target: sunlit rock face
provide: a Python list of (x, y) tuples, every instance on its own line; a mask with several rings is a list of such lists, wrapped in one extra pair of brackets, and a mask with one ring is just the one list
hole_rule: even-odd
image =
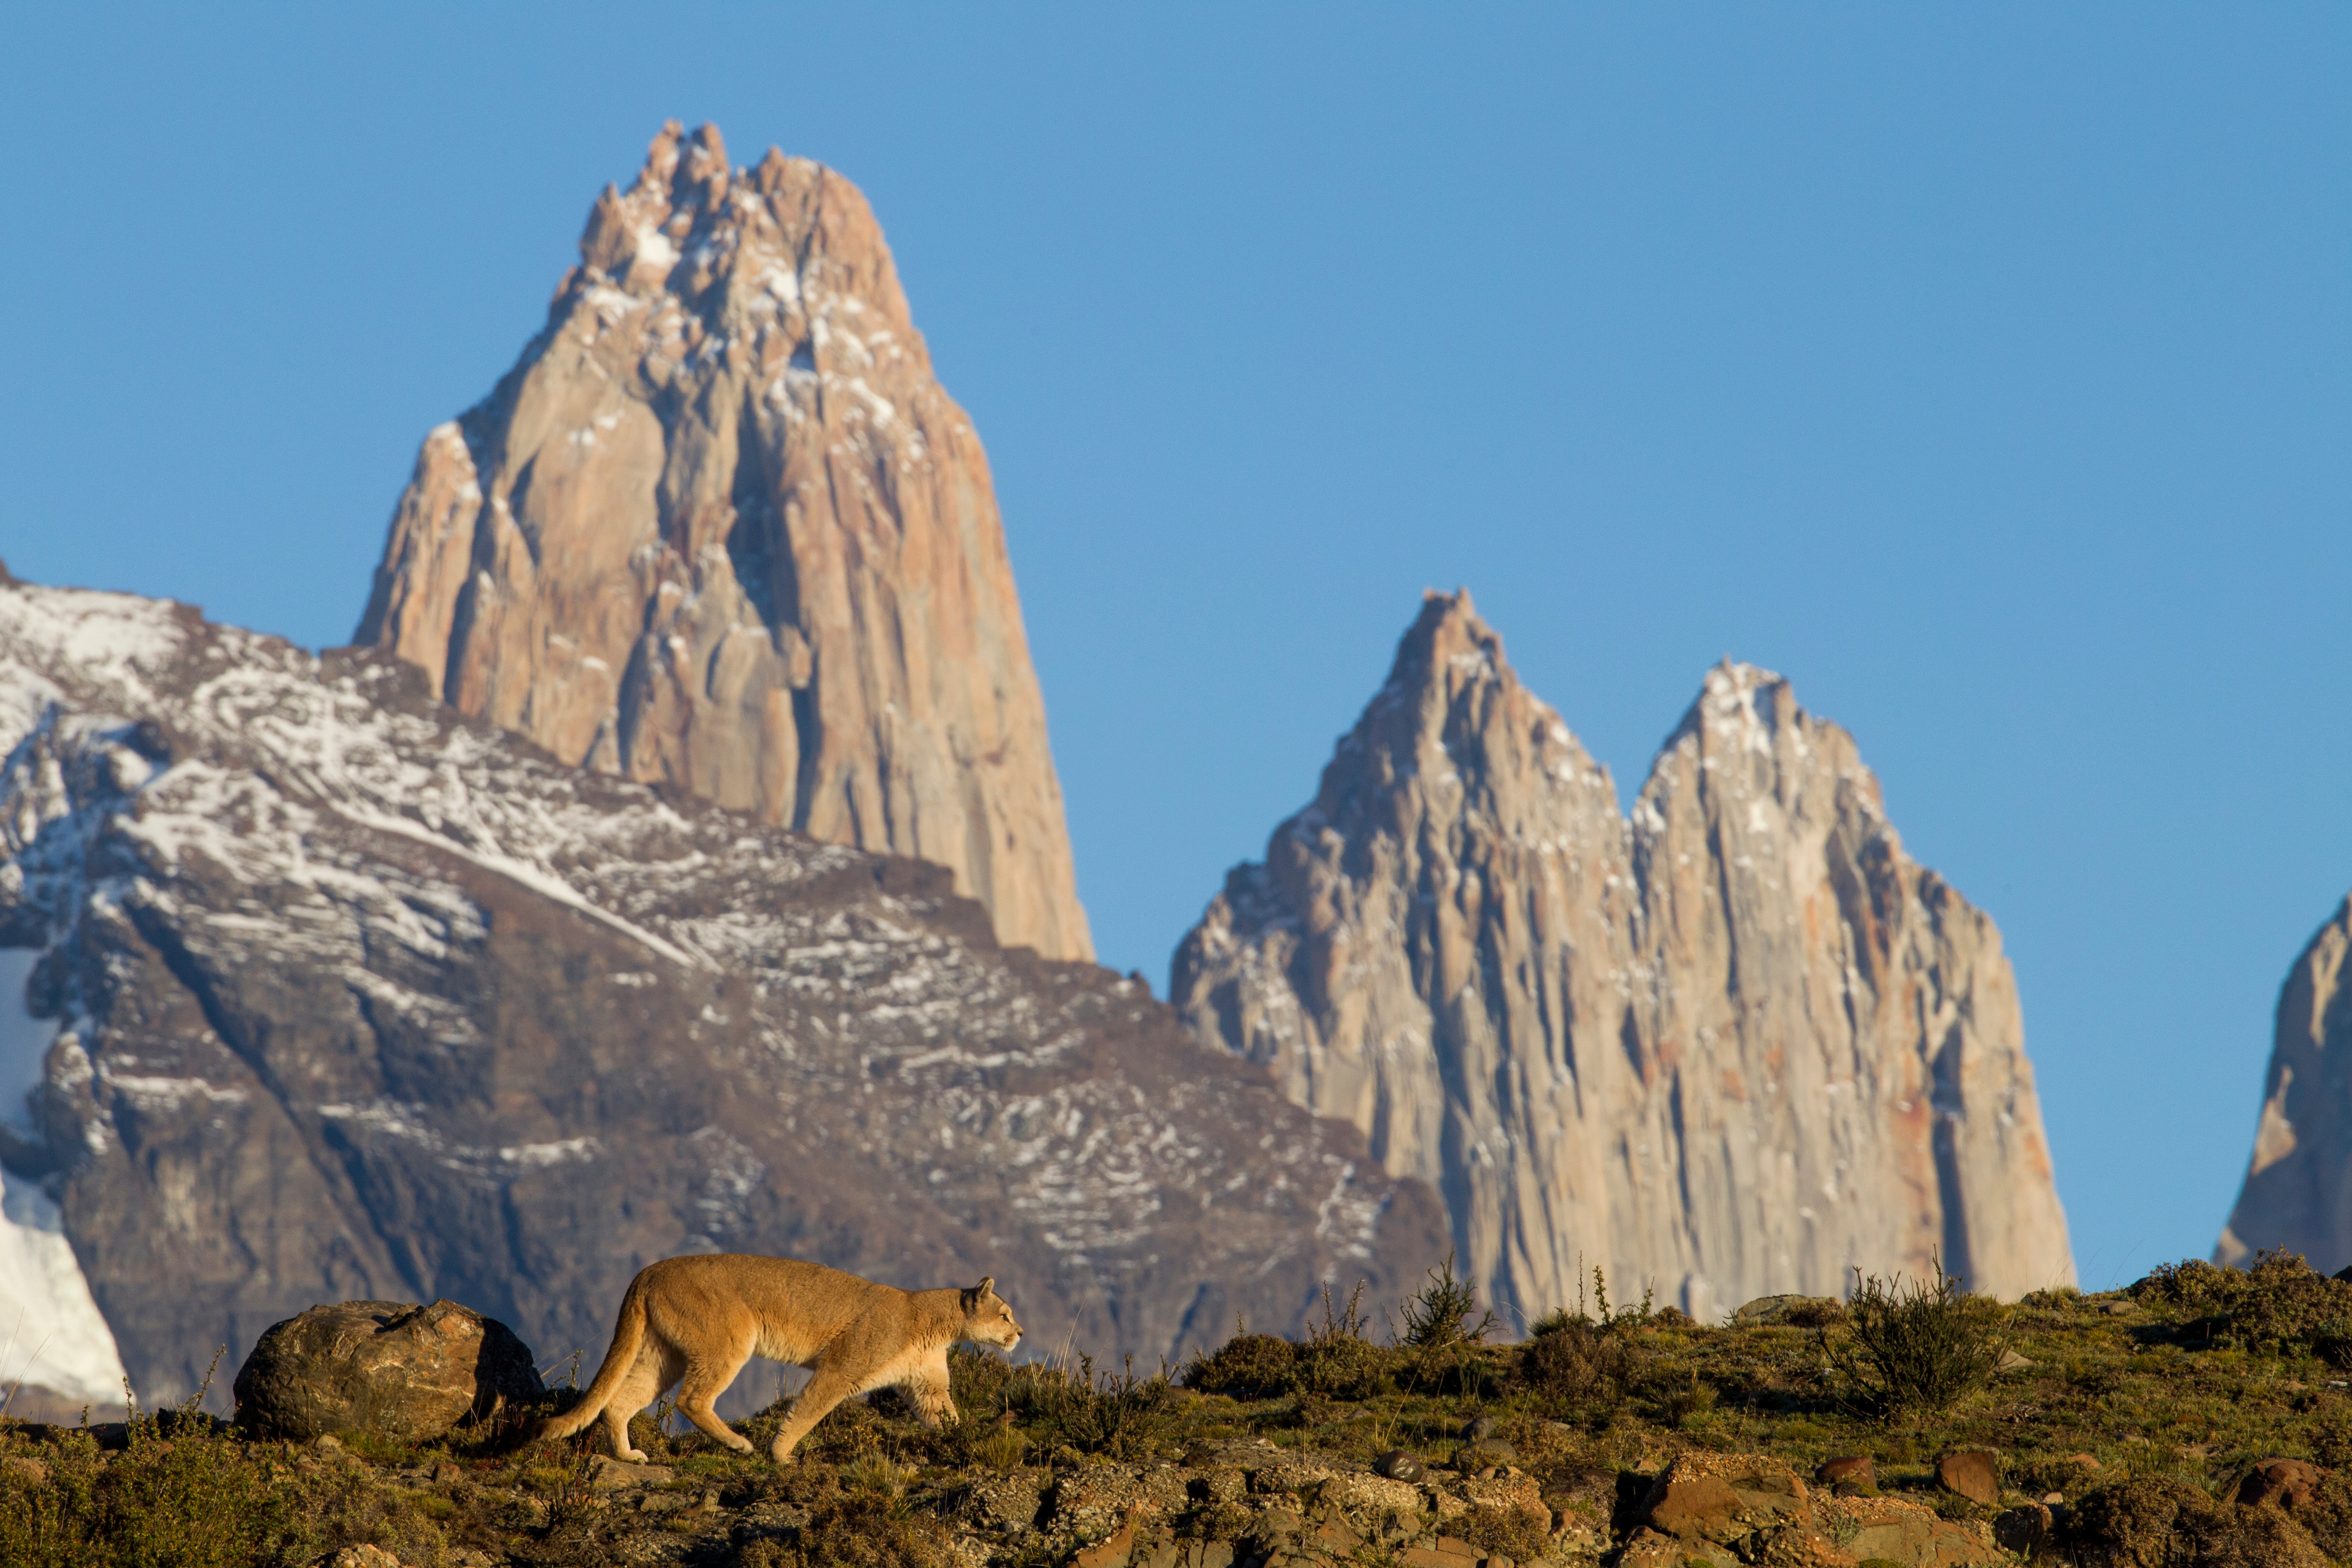
[(1292, 1105), (1252, 1065), (1199, 1047), (1139, 983), (1001, 942), (938, 866), (824, 843), (693, 798), (583, 770), (434, 699), (415, 669), (374, 649), (313, 655), (162, 601), (21, 586), (0, 580), (0, 994), (1, 1157), (0, 1304), (51, 1335), (42, 1376), (54, 1391), (100, 1389), (126, 1371), (149, 1404), (190, 1394), (220, 1346), (232, 1370), (264, 1329), (320, 1301), (456, 1300), (515, 1327), (543, 1358), (599, 1352), (633, 1272), (660, 1257), (714, 1249), (810, 1258), (911, 1289), (994, 1277), (1027, 1323), (1095, 1352), (1173, 1358), (1250, 1323), (1297, 1331), (1322, 1279), (1366, 1277), (1392, 1300), (1443, 1255), (1443, 1215), (1426, 1187), (1383, 1174), (1356, 1129)]
[(429, 689), (460, 710), (523, 732), (562, 759), (644, 782), (662, 781), (824, 840), (931, 860), (990, 911), (999, 938), (1059, 959), (1091, 957), (1045, 723), (985, 456), (969, 419), (937, 383), (878, 226), (861, 192), (836, 173), (772, 150), (754, 168), (732, 169), (715, 127), (664, 128), (632, 186), (600, 196), (543, 328), (488, 399), (427, 436), (398, 506), (357, 637), (425, 670)]
[(1381, 689), (1338, 749), (1312, 804), (1275, 830), (1265, 861), (1238, 867), (1175, 954), (1170, 995), (1198, 1037), (1268, 1067), (1293, 1100), (1361, 1127), (1390, 1172), (1427, 1180), (1444, 1194), (1454, 1242), (1490, 1296), (1525, 1320), (1576, 1299), (1598, 1265), (1620, 1300), (1646, 1289), (1705, 1319), (1765, 1293), (1840, 1294), (1864, 1271), (1922, 1274), (1937, 1259), (1977, 1289), (2010, 1296), (2074, 1279), (2011, 971), (1992, 921), (1905, 853), (1849, 734), (1800, 709), (1786, 681), (1746, 664), (1717, 667), (1663, 749), (1627, 819), (1608, 774), (1506, 663), (1500, 640), (1461, 595), (1429, 596)]
[(2352, 1264), (2352, 899), (2347, 899), (2313, 937), (2288, 973), (2276, 1007), (2273, 1047), (2248, 1174), (2214, 1255), (2219, 1262), (2242, 1266), (2259, 1250), (2282, 1247), (2302, 1254), (2315, 1267), (2330, 1273)]

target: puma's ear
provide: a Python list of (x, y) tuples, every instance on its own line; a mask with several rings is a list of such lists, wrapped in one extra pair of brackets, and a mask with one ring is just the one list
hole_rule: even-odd
[(967, 1317), (976, 1314), (992, 1285), (992, 1278), (984, 1278), (979, 1286), (962, 1289), (960, 1293), (960, 1307)]
[(977, 1294), (982, 1300), (985, 1300), (992, 1292), (994, 1281), (992, 1277), (984, 1277), (977, 1288)]

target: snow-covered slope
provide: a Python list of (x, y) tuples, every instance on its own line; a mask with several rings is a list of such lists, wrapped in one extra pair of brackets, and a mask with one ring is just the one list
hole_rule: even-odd
[(0, 603), (0, 948), (33, 954), (0, 1058), (8, 1106), (0, 1138), (10, 1189), (48, 1199), (143, 1399), (180, 1396), (223, 1344), (236, 1357), (267, 1324), (320, 1300), (449, 1295), (511, 1321), (545, 1356), (601, 1346), (622, 1286), (647, 1260), (688, 1249), (811, 1256), (909, 1286), (996, 1275), (1040, 1337), (1154, 1353), (1222, 1332), (1238, 1310), (1269, 1327), (1295, 1321), (1322, 1276), (1402, 1285), (1439, 1250), (1443, 1221), (1426, 1189), (1382, 1175), (1354, 1130), (1289, 1106), (1255, 1068), (1197, 1048), (1139, 984), (996, 945), (986, 916), (937, 868), (828, 845), (572, 767), (432, 701), (416, 672), (380, 654), (310, 655), (165, 602), (5, 584)]

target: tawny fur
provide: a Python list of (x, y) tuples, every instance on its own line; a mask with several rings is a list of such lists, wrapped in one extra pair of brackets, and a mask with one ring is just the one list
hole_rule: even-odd
[(944, 1288), (910, 1292), (806, 1261), (744, 1255), (700, 1255), (665, 1259), (640, 1271), (625, 1294), (610, 1350), (582, 1401), (541, 1427), (541, 1437), (570, 1437), (601, 1417), (614, 1456), (636, 1463), (647, 1457), (629, 1443), (627, 1422), (677, 1384), (676, 1407), (700, 1429), (739, 1453), (753, 1446), (717, 1416), (712, 1405), (753, 1354), (814, 1370), (769, 1450), (775, 1464), (787, 1464), (797, 1443), (842, 1399), (893, 1384), (908, 1391), (927, 1426), (958, 1419), (950, 1394), (948, 1352), (960, 1340), (1014, 1349), (1023, 1332), (989, 1277), (971, 1289)]

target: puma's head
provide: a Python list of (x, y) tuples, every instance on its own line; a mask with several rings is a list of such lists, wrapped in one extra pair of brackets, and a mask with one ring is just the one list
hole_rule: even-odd
[(984, 1277), (977, 1286), (961, 1290), (961, 1301), (965, 1319), (964, 1338), (976, 1342), (994, 1345), (1009, 1352), (1017, 1346), (1023, 1331), (1007, 1304), (993, 1290), (993, 1277)]

